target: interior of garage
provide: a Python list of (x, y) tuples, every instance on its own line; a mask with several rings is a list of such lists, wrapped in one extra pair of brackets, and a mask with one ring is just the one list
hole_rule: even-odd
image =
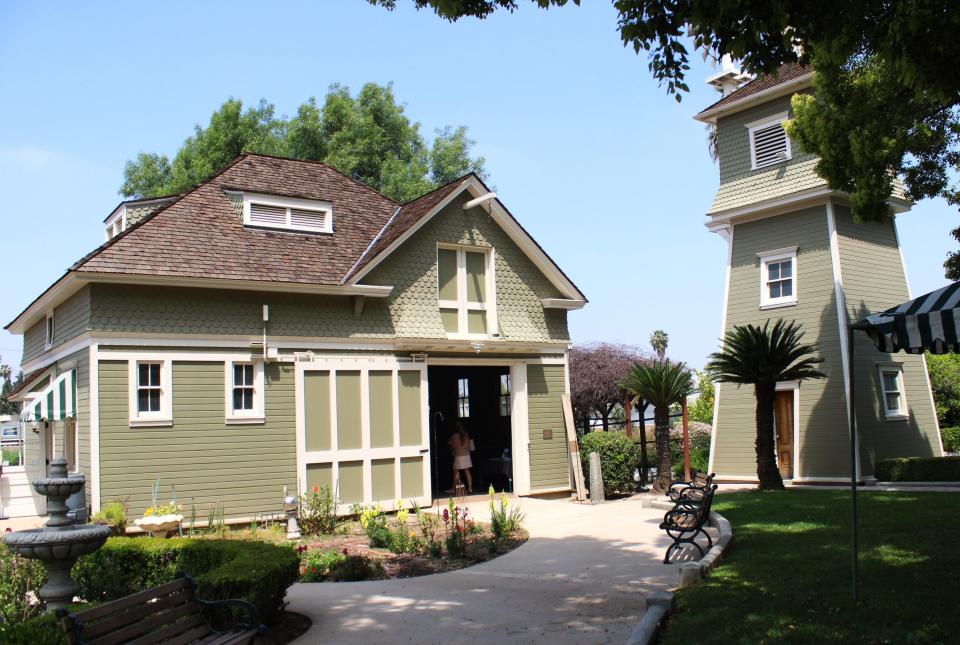
[(485, 493), (492, 484), (497, 491), (513, 491), (512, 437), (511, 422), (512, 404), (509, 366), (430, 366), (428, 370), (431, 449), (431, 466), (434, 497), (445, 497), (453, 487), (453, 454), (447, 442), (456, 430), (457, 422), (462, 421), (476, 449), (471, 452), (473, 488), (475, 494)]

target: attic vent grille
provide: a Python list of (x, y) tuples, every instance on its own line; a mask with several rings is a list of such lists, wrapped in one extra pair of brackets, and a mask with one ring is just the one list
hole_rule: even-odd
[(791, 158), (791, 151), (788, 137), (781, 123), (782, 119), (778, 117), (750, 128), (750, 138), (752, 169), (758, 169), (776, 164)]
[(315, 202), (311, 200), (255, 195), (244, 195), (244, 225), (303, 232), (332, 233), (332, 205), (327, 202)]

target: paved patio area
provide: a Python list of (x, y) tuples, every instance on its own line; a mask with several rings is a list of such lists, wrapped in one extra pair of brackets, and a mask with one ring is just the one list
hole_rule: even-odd
[[(518, 499), (526, 514), (530, 540), (523, 546), (500, 558), (458, 571), (416, 578), (348, 583), (295, 584), (288, 593), (289, 610), (310, 616), (314, 625), (297, 643), (453, 643), (480, 642), (563, 643), (624, 643), (642, 615), (646, 593), (669, 589), (677, 585), (677, 564), (663, 565), (662, 558), (669, 541), (658, 527), (664, 511), (649, 508), (642, 495), (597, 506), (576, 504), (566, 500)], [(471, 514), (485, 521), (490, 517), (485, 502), (471, 502)]]

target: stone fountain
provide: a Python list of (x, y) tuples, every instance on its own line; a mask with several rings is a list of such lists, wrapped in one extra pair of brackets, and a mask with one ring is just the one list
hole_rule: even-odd
[(51, 461), (49, 475), (32, 482), (34, 489), (47, 498), (47, 508), (49, 519), (44, 527), (4, 534), (4, 541), (8, 548), (26, 559), (40, 559), (48, 573), (48, 581), (37, 593), (44, 602), (47, 614), (68, 605), (80, 589), (70, 576), (70, 571), (80, 556), (95, 551), (102, 546), (112, 531), (110, 527), (101, 525), (77, 525), (68, 517), (66, 500), (85, 486), (85, 477), (82, 473), (68, 476), (66, 459), (58, 458)]

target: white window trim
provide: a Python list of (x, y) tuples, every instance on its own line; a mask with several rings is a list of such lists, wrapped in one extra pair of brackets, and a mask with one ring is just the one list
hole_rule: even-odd
[[(456, 279), (458, 300), (438, 300), (438, 309), (455, 309), (458, 313), (458, 330), (468, 330), (468, 311), (486, 311), (487, 334), (473, 334), (462, 331), (446, 334), (451, 339), (485, 340), (500, 336), (496, 310), (495, 250), (491, 247), (484, 247), (438, 243), (437, 248), (437, 266), (439, 266), (439, 250), (452, 250), (457, 252), (457, 272)], [(485, 290), (487, 297), (487, 303), (467, 301), (466, 252), (482, 252), (485, 257)], [(439, 295), (439, 269), (437, 275), (437, 292)]]
[[(333, 234), (333, 208), (330, 202), (244, 192), (243, 197), (243, 225), (260, 229), (270, 229), (327, 234)], [(250, 212), (252, 203), (283, 208), (287, 208), (287, 225), (271, 225), (250, 222)], [(290, 209), (306, 210), (325, 213), (325, 228), (320, 228), (295, 226), (290, 224)]]
[(45, 334), (44, 349), (48, 350), (53, 347), (54, 343), (56, 329), (55, 312), (51, 311), (46, 314), (44, 321), (44, 330)]
[[(152, 360), (154, 359), (141, 359), (128, 361), (129, 371), (128, 383), (129, 391), (129, 427), (160, 427), (173, 425), (172, 408), (173, 391), (172, 386), (172, 361), (168, 359)], [(161, 383), (160, 410), (156, 412), (139, 412), (137, 396), (138, 384), (138, 366), (142, 363), (160, 363), (161, 367), (160, 381)]]
[[(905, 388), (903, 373), (903, 364), (898, 362), (892, 363), (878, 363), (877, 366), (878, 371), (880, 396), (885, 420), (892, 421), (905, 420), (909, 418), (909, 411)], [(901, 409), (894, 411), (889, 410), (887, 406), (886, 394), (887, 392), (884, 386), (883, 374), (892, 372), (897, 373), (898, 393), (900, 397)]]
[[(106, 242), (114, 238), (127, 228), (127, 217), (126, 206), (124, 205), (120, 208), (119, 208), (111, 218), (107, 220), (105, 228)], [(119, 221), (120, 226), (118, 231), (116, 229), (116, 225)]]
[[(760, 310), (797, 305), (798, 300), (798, 273), (797, 246), (756, 253), (760, 261)], [(771, 262), (778, 262), (786, 259), (791, 259), (792, 277), (792, 295), (778, 298), (770, 298), (767, 286), (767, 264)]]
[[(247, 361), (237, 360), (225, 362), (225, 421), (227, 425), (248, 424), (261, 424), (265, 422), (264, 361)], [(254, 368), (254, 409), (238, 411), (233, 409), (233, 367), (238, 364), (252, 364)]]
[(785, 134), (786, 154), (785, 158), (773, 163), (769, 163), (762, 166), (757, 166), (754, 138), (754, 133), (758, 130), (766, 128), (774, 125), (780, 125), (789, 118), (789, 112), (782, 112), (775, 115), (745, 124), (748, 131), (748, 136), (751, 161), (751, 170), (756, 170), (764, 168), (770, 168), (786, 161), (792, 159), (792, 148), (789, 136), (784, 129)]

